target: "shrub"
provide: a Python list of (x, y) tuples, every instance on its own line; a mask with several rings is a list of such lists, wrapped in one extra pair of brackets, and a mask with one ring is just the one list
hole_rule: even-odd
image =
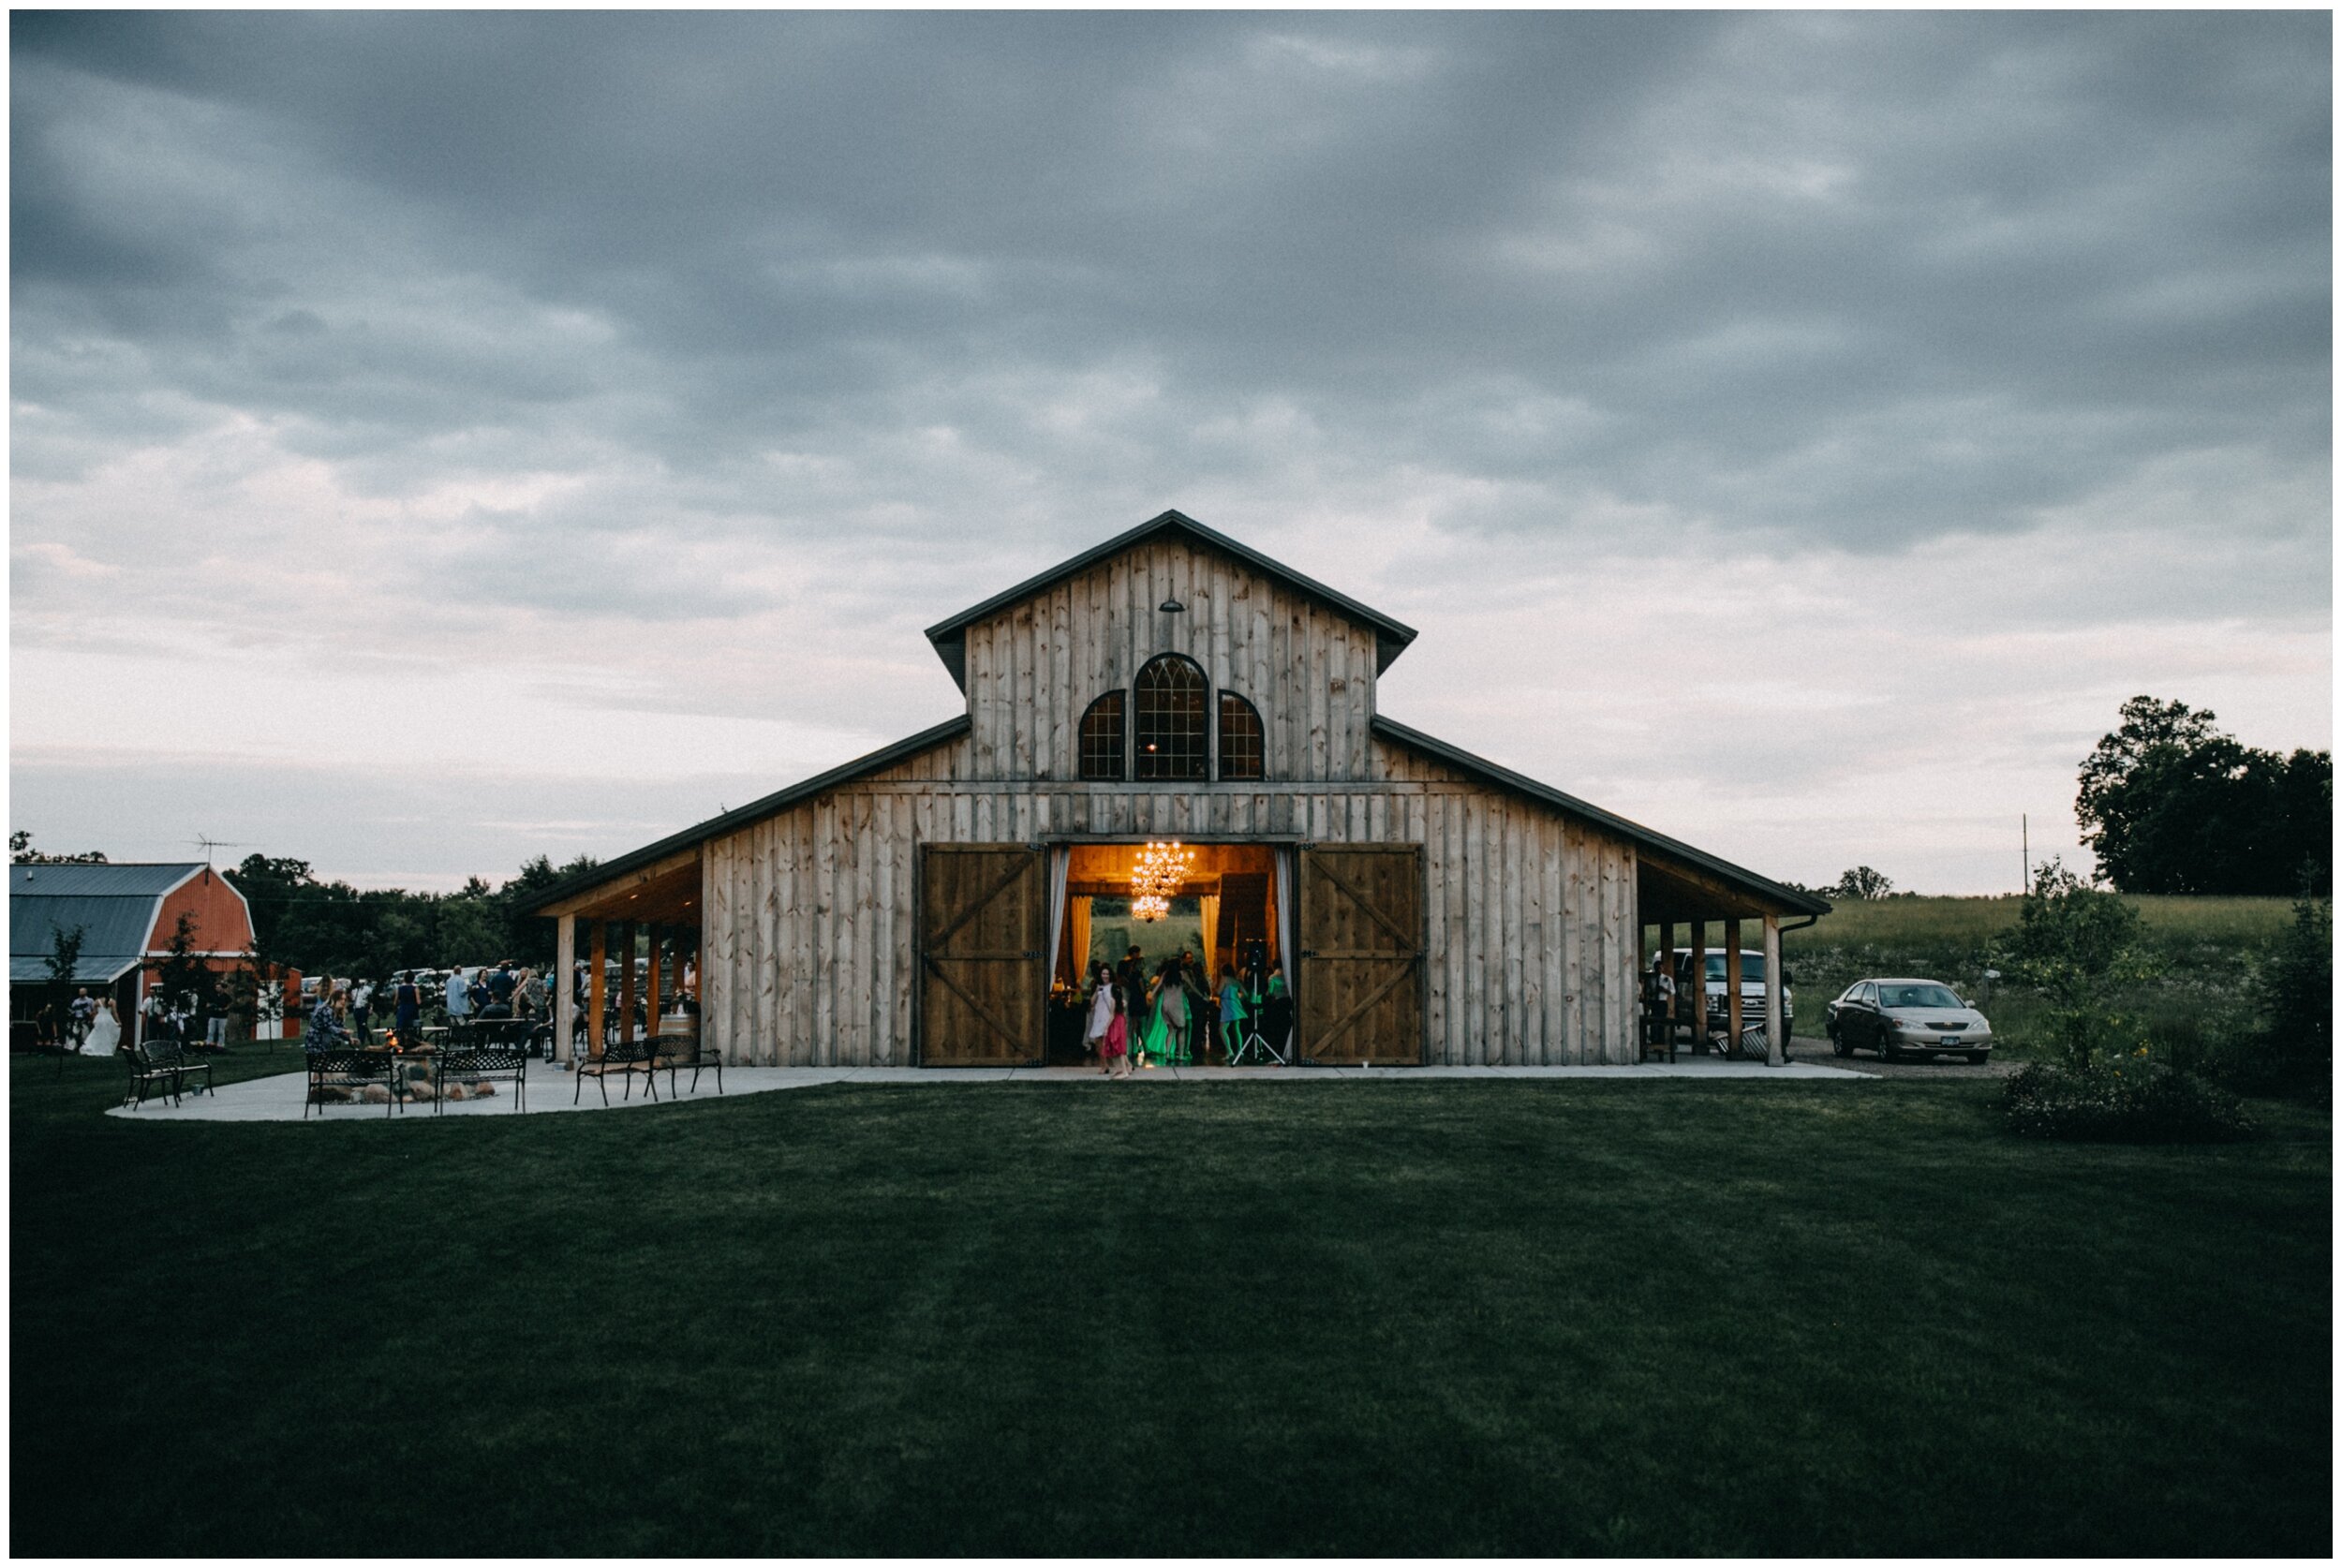
[(2260, 978), (2262, 1014), (2275, 1056), (2290, 1067), (2325, 1076), (2331, 1070), (2332, 987), (2332, 925), (2330, 903), (2305, 893), (2295, 901), (2292, 923)]
[(2033, 886), (2024, 896), (2017, 925), (1994, 942), (1994, 953), (2014, 982), (2034, 991), (2044, 1000), (2044, 1032), (2068, 1067), (2084, 1072), (2104, 1056), (2128, 1052), (2135, 1043), (2139, 1025), (2112, 1009), (2115, 993), (2152, 978), (2158, 967), (2141, 946), (2142, 919), (2121, 896), (2092, 888), (2053, 859), (2037, 868)]
[(2193, 1073), (2180, 1072), (2137, 1055), (2080, 1069), (2045, 1063), (2029, 1063), (2003, 1082), (2003, 1107), (2012, 1131), (2027, 1136), (2072, 1140), (2147, 1143), (2223, 1142), (2253, 1136), (2258, 1128), (2235, 1096)]

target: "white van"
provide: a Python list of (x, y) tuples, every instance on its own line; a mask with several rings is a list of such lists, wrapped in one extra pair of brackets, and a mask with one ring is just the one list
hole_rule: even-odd
[[(1743, 1028), (1761, 1028), (1765, 1020), (1765, 959), (1761, 950), (1741, 951), (1741, 985)], [(1727, 1026), (1727, 1001), (1726, 990), (1727, 954), (1722, 949), (1708, 949), (1703, 988), (1706, 998), (1706, 1015), (1711, 1028), (1719, 1032)], [(1793, 977), (1785, 964), (1782, 971), (1784, 1043), (1793, 1034), (1794, 1008)], [(1682, 995), (1689, 982), (1693, 955), (1690, 949), (1674, 949), (1674, 974), (1679, 996)]]

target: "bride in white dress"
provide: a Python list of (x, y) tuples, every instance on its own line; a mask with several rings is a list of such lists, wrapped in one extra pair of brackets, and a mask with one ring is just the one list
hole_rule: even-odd
[(80, 1049), (80, 1054), (111, 1057), (116, 1053), (121, 1038), (121, 1028), (112, 998), (107, 998), (101, 1001)]

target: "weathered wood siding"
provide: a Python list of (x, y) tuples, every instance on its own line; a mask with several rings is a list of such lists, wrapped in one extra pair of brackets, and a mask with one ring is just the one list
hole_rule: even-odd
[(1561, 1065), (1636, 1060), (1636, 853), (1632, 843), (1363, 732), (1357, 777), (1249, 784), (1176, 786), (1034, 781), (999, 776), (999, 730), (987, 760), (974, 733), (705, 845), (704, 1029), (734, 1060), (772, 1065), (908, 1065), (916, 993), (914, 884), (921, 843), (1035, 843), (1058, 835), (1286, 837), (1324, 843), (1418, 843), (1424, 846), (1426, 1036), (1432, 1063)]
[[(990, 779), (1068, 780), (1077, 778), (1076, 726), (1090, 702), (1108, 690), (1130, 688), (1146, 661), (1165, 652), (1186, 655), (1203, 667), (1214, 693), (1228, 689), (1252, 701), (1264, 721), (1265, 769), (1271, 781), (1371, 778), (1376, 639), (1371, 629), (1203, 544), (1182, 539), (1157, 539), (1127, 551), (966, 629), (964, 672), (971, 714), (973, 776)], [(1186, 607), (1182, 614), (1163, 614), (1156, 607), (1174, 598)]]

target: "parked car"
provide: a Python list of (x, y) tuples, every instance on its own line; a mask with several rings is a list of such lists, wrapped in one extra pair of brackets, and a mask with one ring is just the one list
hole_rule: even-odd
[(1826, 1029), (1836, 1056), (1845, 1057), (1857, 1048), (1875, 1051), (1884, 1061), (1896, 1061), (1907, 1054), (1922, 1058), (1958, 1054), (1973, 1064), (1988, 1061), (1993, 1039), (1988, 1019), (1949, 986), (1934, 980), (1912, 978), (1875, 978), (1857, 981), (1829, 1005)]
[[(1765, 955), (1760, 950), (1742, 950), (1740, 956), (1743, 1028), (1761, 1027), (1765, 1019)], [(1727, 1026), (1727, 999), (1726, 989), (1727, 954), (1716, 948), (1706, 952), (1704, 984), (1706, 1016), (1710, 1032), (1721, 1033)], [(1794, 1034), (1793, 974), (1783, 967), (1783, 1023), (1785, 1041)], [(1675, 949), (1675, 977), (1679, 996), (1686, 994), (1694, 954), (1688, 948)]]

